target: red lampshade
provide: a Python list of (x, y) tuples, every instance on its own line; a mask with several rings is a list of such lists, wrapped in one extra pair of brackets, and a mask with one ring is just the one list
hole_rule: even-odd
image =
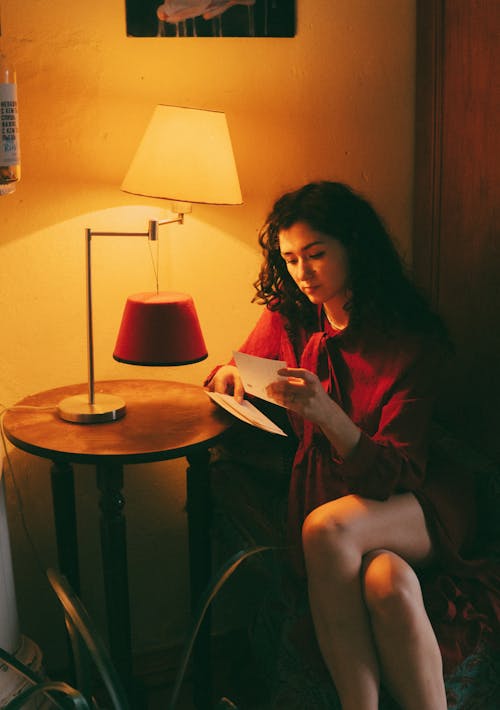
[(207, 351), (192, 297), (187, 294), (172, 292), (163, 292), (157, 293), (145, 292), (132, 295), (128, 298), (125, 306), (113, 356), (118, 361), (131, 364), (155, 366), (160, 365), (177, 365), (190, 364), (207, 358)]

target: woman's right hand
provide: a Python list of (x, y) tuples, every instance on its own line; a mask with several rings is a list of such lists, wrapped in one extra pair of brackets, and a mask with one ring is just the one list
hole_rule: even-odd
[(236, 366), (230, 365), (223, 365), (216, 373), (207, 386), (208, 390), (220, 393), (233, 395), (237, 401), (241, 403), (243, 401), (244, 393), (244, 389), (239, 372)]

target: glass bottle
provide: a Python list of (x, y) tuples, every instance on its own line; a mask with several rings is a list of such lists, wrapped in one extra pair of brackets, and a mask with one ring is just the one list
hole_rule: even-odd
[(21, 174), (20, 164), (19, 134), (16, 75), (14, 69), (4, 61), (4, 57), (0, 56), (0, 195), (10, 193), (14, 191)]

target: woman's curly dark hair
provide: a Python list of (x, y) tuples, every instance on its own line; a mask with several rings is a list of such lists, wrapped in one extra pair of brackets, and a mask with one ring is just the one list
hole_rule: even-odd
[(305, 223), (314, 230), (338, 240), (347, 251), (349, 270), (349, 289), (353, 295), (346, 307), (349, 311), (349, 332), (360, 332), (373, 327), (387, 334), (397, 332), (431, 333), (445, 335), (445, 330), (440, 318), (431, 310), (426, 300), (412, 282), (382, 220), (367, 200), (342, 183), (324, 181), (307, 184), (299, 189), (285, 194), (277, 200), (259, 234), (259, 243), (263, 249), (264, 260), (257, 280), (254, 285), (256, 289), (254, 300), (285, 316), (292, 329), (294, 324), (301, 325), (310, 331), (317, 329), (317, 309), (297, 287), (290, 275), (279, 248), (279, 232), (299, 222)]

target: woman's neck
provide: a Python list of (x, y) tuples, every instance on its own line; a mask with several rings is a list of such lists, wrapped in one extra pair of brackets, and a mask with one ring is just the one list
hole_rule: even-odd
[(347, 301), (343, 300), (337, 304), (332, 304), (331, 302), (323, 304), (323, 309), (326, 318), (334, 330), (343, 330), (349, 325), (349, 313), (344, 309)]

